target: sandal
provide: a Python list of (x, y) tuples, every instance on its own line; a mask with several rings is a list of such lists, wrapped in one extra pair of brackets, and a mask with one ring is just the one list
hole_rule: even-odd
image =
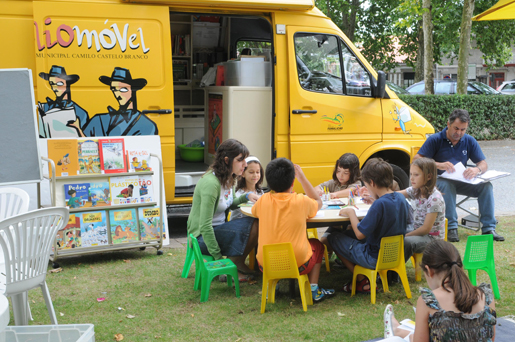
[[(366, 294), (370, 294), (370, 284), (368, 279), (364, 278), (363, 280), (359, 281), (356, 282), (356, 292), (359, 293)], [(347, 283), (343, 286), (343, 291), (348, 293), (352, 293), (352, 281)], [(364, 289), (367, 285), (369, 289)]]
[(393, 329), (392, 317), (393, 315), (393, 309), (392, 305), (388, 304), (385, 309), (384, 314), (384, 338), (386, 339), (394, 336)]

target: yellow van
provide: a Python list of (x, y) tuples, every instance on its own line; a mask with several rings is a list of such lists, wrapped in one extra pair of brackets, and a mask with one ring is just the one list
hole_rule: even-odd
[[(76, 118), (74, 130), (85, 136), (160, 134), (165, 173), (166, 200), (169, 205), (190, 203), (196, 179), (204, 172), (218, 144), (229, 137), (239, 139), (265, 163), (275, 157), (285, 157), (301, 165), (312, 183), (317, 184), (330, 178), (335, 161), (345, 152), (354, 152), (363, 164), (371, 157), (382, 157), (394, 165), (395, 177), (401, 187), (407, 186), (409, 163), (429, 134), (435, 133), (433, 127), (385, 86), (385, 74), (374, 70), (352, 43), (332, 21), (314, 6), (314, 0), (62, 0), (56, 1), (0, 0), (0, 28), (4, 47), (0, 62), (0, 68), (28, 68), (33, 70), (41, 138), (60, 136), (42, 126), (46, 114), (54, 108), (73, 107)], [(206, 145), (199, 162), (184, 162), (179, 155), (178, 146), (203, 139)]]

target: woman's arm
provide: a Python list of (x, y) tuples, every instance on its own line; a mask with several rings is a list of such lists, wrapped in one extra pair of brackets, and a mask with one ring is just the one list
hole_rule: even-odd
[(201, 199), (199, 219), (200, 232), (208, 250), (215, 260), (218, 260), (222, 258), (221, 250), (216, 239), (212, 224), (213, 217), (218, 196), (217, 195), (220, 191), (220, 187), (212, 186), (204, 187), (201, 191), (200, 197)]
[(415, 330), (414, 335), (411, 335), (412, 341), (421, 342), (429, 342), (429, 326), (428, 322), (429, 316), (429, 309), (420, 295), (417, 302), (415, 324)]
[(428, 213), (425, 218), (423, 225), (416, 229), (406, 234), (406, 236), (423, 236), (429, 234), (437, 217), (438, 213), (436, 212), (432, 212), (434, 213)]

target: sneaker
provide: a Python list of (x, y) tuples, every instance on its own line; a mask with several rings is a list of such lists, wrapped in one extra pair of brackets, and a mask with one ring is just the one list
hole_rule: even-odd
[(322, 301), (326, 298), (333, 296), (335, 294), (335, 290), (333, 289), (323, 289), (319, 287), (317, 287), (317, 289), (312, 291), (313, 303), (318, 303)]
[(384, 339), (389, 338), (394, 336), (393, 331), (393, 322), (392, 324), (393, 309), (392, 305), (388, 304), (385, 309), (384, 314)]
[(458, 236), (457, 229), (449, 229), (448, 232), (447, 240), (450, 242), (458, 242), (460, 241)]

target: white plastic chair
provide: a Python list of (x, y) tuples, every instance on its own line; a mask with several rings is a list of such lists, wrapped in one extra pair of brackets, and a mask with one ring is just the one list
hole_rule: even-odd
[(67, 208), (61, 207), (50, 208), (35, 210), (0, 221), (0, 245), (6, 264), (5, 273), (6, 279), (4, 295), (11, 296), (15, 321), (15, 325), (28, 325), (27, 297), (26, 293), (33, 288), (40, 287), (42, 291), (51, 320), (52, 325), (58, 324), (49, 291), (45, 280), (52, 245), (58, 230), (62, 229), (68, 222), (69, 212)]
[(17, 188), (0, 188), (0, 220), (1, 220), (23, 213), (27, 212), (29, 208), (29, 194), (25, 191), (21, 189)]

